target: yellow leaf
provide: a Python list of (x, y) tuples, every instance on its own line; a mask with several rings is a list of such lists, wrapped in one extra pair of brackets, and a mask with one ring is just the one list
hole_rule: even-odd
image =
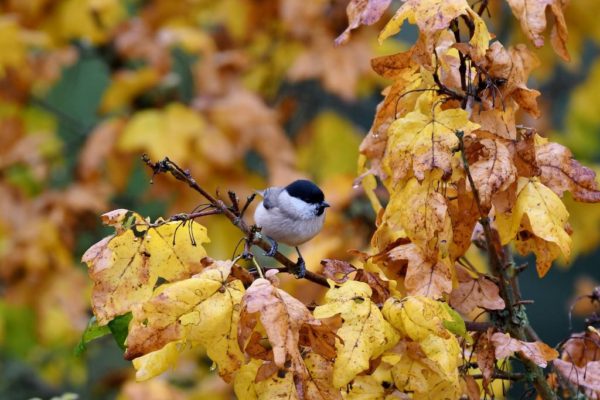
[(163, 110), (147, 110), (136, 113), (126, 126), (117, 143), (118, 148), (125, 151), (146, 151), (152, 159), (161, 159), (167, 156), (181, 164), (185, 164), (192, 155), (191, 150), (197, 139), (204, 133), (205, 123), (200, 114), (182, 104), (172, 103)]
[(421, 296), (410, 296), (400, 300), (392, 297), (386, 301), (382, 310), (385, 319), (389, 322), (404, 335), (421, 344), (424, 354), (437, 365), (437, 372), (449, 380), (458, 381), (457, 370), (460, 359), (460, 347), (456, 338), (444, 325), (444, 321), (453, 321), (453, 317), (443, 303)]
[[(406, 235), (421, 251), (425, 260), (435, 260), (446, 257), (453, 238), (452, 223), (448, 213), (448, 207), (444, 195), (438, 189), (442, 182), (432, 174), (428, 174), (425, 180), (420, 183), (413, 177), (404, 187), (396, 192), (391, 193), (390, 202), (387, 206), (382, 219), (383, 223), (378, 230), (377, 235), (380, 229), (395, 229), (402, 228)], [(403, 233), (398, 230), (393, 237)]]
[(392, 178), (392, 187), (406, 178), (410, 176), (411, 170), (419, 181), (423, 180), (427, 171), (437, 168), (443, 171), (443, 177), (448, 178), (452, 173), (452, 163), (453, 152), (458, 146), (458, 139), (455, 132), (459, 130), (467, 134), (477, 129), (480, 126), (469, 121), (467, 111), (453, 108), (443, 110), (437, 96), (427, 92), (420, 96), (415, 110), (396, 120), (391, 124), (387, 132), (389, 138), (383, 160), (384, 171)]
[(569, 214), (559, 197), (551, 190), (536, 179), (519, 178), (517, 191), (518, 195), (513, 210), (506, 213), (496, 213), (496, 224), (502, 243), (506, 244), (510, 241), (522, 230), (526, 232), (523, 236), (529, 232), (542, 241), (538, 241), (531, 245), (521, 248), (535, 249), (538, 256), (537, 265), (538, 274), (541, 278), (547, 273), (550, 266), (549, 262), (556, 258), (557, 254), (554, 245), (558, 247), (567, 260), (570, 255), (571, 238), (565, 229)]
[(109, 37), (110, 32), (126, 15), (125, 6), (118, 0), (66, 0), (57, 4), (50, 17), (46, 27), (51, 35), (59, 40), (66, 41), (73, 39), (84, 39), (96, 44), (104, 43)]
[(336, 334), (344, 341), (335, 343), (338, 354), (334, 364), (333, 379), (333, 386), (340, 389), (350, 382), (361, 372), (369, 369), (369, 360), (376, 358), (389, 348), (393, 347), (399, 338), (398, 334), (384, 318), (378, 308), (370, 299), (372, 292), (371, 288), (365, 283), (353, 281), (347, 281), (338, 288), (331, 288), (325, 296), (326, 304), (318, 307), (314, 310), (314, 317), (319, 318), (325, 318), (340, 314), (344, 322)]
[(105, 238), (88, 249), (82, 257), (82, 261), (87, 263), (90, 276), (94, 282), (92, 297), (92, 307), (100, 325), (104, 325), (117, 316), (129, 312), (134, 305), (144, 302), (152, 296), (154, 286), (162, 280), (172, 282), (188, 278), (199, 270), (199, 261), (207, 255), (201, 244), (209, 241), (205, 228), (193, 221), (191, 229), (178, 229), (180, 222), (171, 222), (154, 226), (145, 220), (138, 214), (124, 210), (105, 214), (105, 220), (117, 215), (114, 220), (107, 223), (117, 225), (117, 234)]
[(256, 382), (255, 377), (263, 361), (253, 359), (239, 370), (235, 377), (234, 384), (234, 390), (236, 395), (239, 399), (250, 400), (265, 400), (278, 399), (297, 400), (298, 397), (292, 373), (286, 373), (283, 377), (279, 377), (278, 374), (274, 374), (267, 378)]
[(137, 96), (158, 83), (160, 77), (155, 69), (147, 67), (133, 71), (129, 70), (121, 71), (114, 74), (110, 85), (103, 96), (100, 107), (100, 111), (105, 113), (129, 106), (131, 101)]
[(243, 360), (243, 355), (238, 346), (237, 337), (239, 318), (239, 307), (244, 291), (243, 284), (238, 280), (227, 281), (232, 267), (232, 261), (216, 261), (192, 278), (161, 286), (156, 290), (153, 298), (140, 306), (134, 308), (127, 343), (126, 358), (136, 357), (177, 341), (186, 340), (194, 346), (199, 345), (206, 349), (208, 357), (216, 363), (219, 369), (219, 373), (226, 381), (230, 381), (234, 372), (239, 368)]
[(181, 348), (185, 346), (180, 342), (171, 342), (159, 350), (144, 355), (133, 360), (133, 365), (136, 370), (136, 380), (141, 381), (147, 380), (159, 375), (175, 365), (178, 359), (182, 349)]
[(418, 0), (407, 0), (398, 10), (394, 16), (386, 25), (379, 35), (379, 42), (381, 43), (387, 38), (399, 32), (401, 27), (406, 19), (412, 24), (417, 24), (421, 32), (431, 34), (448, 28), (451, 21), (459, 16), (467, 13), (470, 8), (466, 0), (428, 0), (424, 1)]

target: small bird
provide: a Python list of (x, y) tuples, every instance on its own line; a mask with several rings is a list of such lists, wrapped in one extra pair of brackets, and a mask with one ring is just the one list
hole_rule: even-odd
[(297, 246), (310, 240), (320, 232), (323, 226), (325, 218), (325, 208), (330, 206), (324, 199), (324, 194), (318, 186), (309, 180), (297, 180), (285, 187), (271, 187), (257, 193), (263, 196), (263, 200), (256, 209), (254, 216), (255, 223), (259, 226), (271, 245), (271, 250), (264, 255), (273, 257), (277, 251), (277, 241), (295, 247), (298, 254), (297, 269), (297, 276), (301, 278), (305, 275), (305, 263)]

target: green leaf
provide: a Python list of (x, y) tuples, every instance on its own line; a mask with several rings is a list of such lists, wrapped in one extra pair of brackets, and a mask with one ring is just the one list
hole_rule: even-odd
[(76, 356), (80, 356), (86, 349), (86, 344), (98, 338), (105, 336), (111, 332), (110, 328), (107, 326), (99, 326), (94, 315), (88, 322), (87, 326), (81, 337), (80, 341), (75, 348), (74, 352)]
[(449, 313), (452, 318), (451, 320), (444, 320), (443, 323), (444, 327), (456, 335), (464, 338), (468, 343), (472, 344), (472, 339), (467, 332), (465, 323), (461, 316), (453, 309), (446, 303), (442, 303), (447, 312)]
[(128, 329), (129, 323), (132, 318), (132, 313), (128, 311), (128, 313), (118, 316), (112, 320), (108, 323), (108, 327), (113, 335), (113, 336), (119, 347), (123, 350), (126, 348), (125, 341), (128, 335)]

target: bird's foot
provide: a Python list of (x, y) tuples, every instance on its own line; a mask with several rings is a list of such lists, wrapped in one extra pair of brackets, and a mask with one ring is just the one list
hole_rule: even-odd
[(274, 257), (278, 250), (278, 245), (276, 241), (271, 238), (267, 236), (265, 236), (265, 238), (269, 243), (271, 245), (271, 249), (267, 252), (264, 253), (264, 255), (270, 257)]
[(300, 279), (304, 278), (306, 274), (306, 268), (304, 260), (302, 257), (299, 257), (293, 271), (292, 271), (297, 278)]

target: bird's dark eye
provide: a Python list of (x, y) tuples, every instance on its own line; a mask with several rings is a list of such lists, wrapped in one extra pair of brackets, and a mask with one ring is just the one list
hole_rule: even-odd
[(316, 210), (316, 215), (318, 216), (322, 215), (326, 207), (322, 205), (319, 205)]

